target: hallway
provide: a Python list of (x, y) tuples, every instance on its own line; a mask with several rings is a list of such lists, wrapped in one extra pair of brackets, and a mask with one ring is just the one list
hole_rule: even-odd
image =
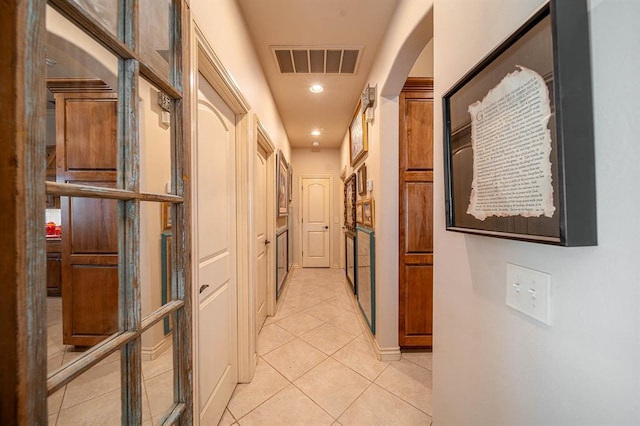
[(431, 353), (403, 353), (401, 361), (383, 362), (377, 360), (371, 346), (354, 298), (341, 270), (331, 269), (292, 269), (275, 316), (268, 317), (259, 335), (258, 364), (252, 383), (238, 385), (219, 425), (388, 425), (392, 424), (413, 425), (428, 425), (431, 421), (432, 406), (431, 402), (432, 390)]

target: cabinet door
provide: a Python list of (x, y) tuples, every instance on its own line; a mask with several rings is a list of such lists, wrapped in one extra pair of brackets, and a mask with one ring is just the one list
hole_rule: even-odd
[(400, 156), (399, 191), (400, 200), (399, 235), (399, 346), (405, 348), (432, 347), (433, 320), (433, 134), (433, 103), (432, 82), (424, 79), (409, 79), (400, 97), (400, 119), (399, 152)]
[[(63, 343), (82, 347), (94, 345), (118, 330), (118, 203), (114, 200), (73, 197), (61, 197), (62, 231), (62, 271)], [(56, 137), (57, 181), (62, 182), (116, 188), (117, 159), (117, 102), (115, 93), (65, 93), (55, 93), (56, 105)]]
[(52, 297), (61, 296), (61, 253), (47, 253), (46, 272), (47, 296)]

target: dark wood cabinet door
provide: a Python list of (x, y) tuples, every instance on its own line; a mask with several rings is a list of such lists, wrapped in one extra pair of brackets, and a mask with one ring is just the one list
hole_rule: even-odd
[[(62, 231), (62, 294), (63, 316), (63, 342), (70, 345), (83, 346), (94, 345), (118, 330), (118, 201), (92, 198), (61, 197)], [(64, 91), (55, 94), (56, 106), (56, 146), (57, 182), (116, 188), (117, 158), (117, 101), (115, 93), (103, 92), (99, 93)]]
[(399, 347), (404, 348), (420, 348), (432, 346), (433, 323), (433, 146), (433, 84), (431, 79), (409, 78), (400, 96), (399, 173), (399, 324)]
[(52, 297), (56, 297), (61, 296), (61, 252), (49, 252), (49, 249), (47, 253), (46, 272), (47, 296)]

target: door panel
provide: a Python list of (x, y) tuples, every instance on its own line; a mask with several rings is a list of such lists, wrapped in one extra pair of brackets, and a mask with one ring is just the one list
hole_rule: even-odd
[(259, 332), (266, 318), (267, 310), (267, 252), (268, 248), (267, 239), (267, 181), (268, 177), (267, 154), (265, 150), (258, 144), (255, 168), (255, 216), (256, 238), (256, 304), (257, 315), (256, 316), (257, 325), (256, 332)]
[(196, 277), (198, 300), (197, 324), (198, 330), (197, 364), (198, 368), (198, 409), (202, 422), (218, 422), (237, 383), (237, 304), (235, 222), (236, 199), (235, 194), (235, 116), (204, 78), (200, 74), (197, 123), (197, 140), (194, 154), (196, 173), (195, 191), (196, 197), (195, 227), (194, 231), (197, 265)]
[(110, 313), (118, 311), (118, 287), (103, 284), (118, 281), (118, 270), (117, 266), (72, 265), (70, 273), (70, 284), (72, 297), (70, 301), (71, 310), (71, 334), (77, 338), (83, 338), (90, 339), (95, 336), (109, 335), (117, 330), (118, 322), (117, 316)]
[(406, 211), (412, 213), (405, 216), (406, 241), (406, 245), (405, 249), (407, 253), (433, 253), (433, 208), (432, 204), (433, 196), (433, 186), (432, 182), (407, 182), (405, 185), (405, 203)]
[(303, 263), (303, 267), (330, 267), (330, 208), (331, 180), (328, 178), (304, 178), (302, 182), (303, 206), (302, 213), (303, 249), (302, 257)]

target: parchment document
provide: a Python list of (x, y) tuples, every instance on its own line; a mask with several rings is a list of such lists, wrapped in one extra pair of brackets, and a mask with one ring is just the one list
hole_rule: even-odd
[(548, 89), (543, 78), (535, 71), (518, 66), (519, 69), (508, 75), (480, 101), (470, 105), (473, 158), (473, 178), (468, 213), (481, 220), (494, 216), (552, 217), (554, 210), (550, 155), (551, 151), (551, 134), (547, 126), (551, 113)]

